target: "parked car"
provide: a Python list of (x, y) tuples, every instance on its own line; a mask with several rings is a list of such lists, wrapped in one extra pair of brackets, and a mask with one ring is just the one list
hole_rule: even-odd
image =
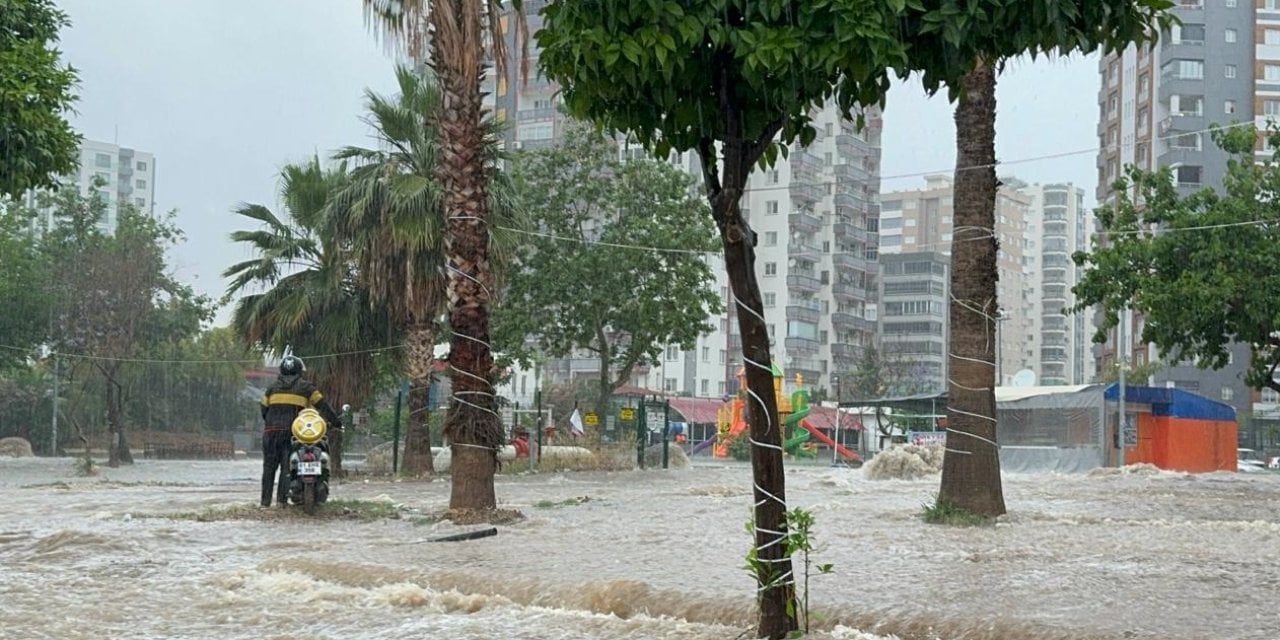
[(1253, 449), (1238, 448), (1237, 471), (1241, 473), (1256, 473), (1265, 472), (1268, 465), (1264, 460), (1260, 459), (1257, 453)]

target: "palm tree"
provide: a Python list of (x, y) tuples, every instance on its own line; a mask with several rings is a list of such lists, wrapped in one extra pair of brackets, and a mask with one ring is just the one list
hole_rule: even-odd
[[(427, 397), (439, 321), (446, 307), (447, 278), (443, 232), (445, 221), (442, 193), (436, 174), (442, 156), (435, 120), (441, 96), (433, 77), (400, 66), (396, 72), (400, 93), (392, 99), (367, 90), (368, 121), (379, 144), (379, 149), (348, 147), (337, 152), (336, 158), (356, 163), (350, 182), (330, 199), (331, 215), (338, 235), (349, 241), (353, 261), (363, 286), (370, 292), (370, 302), (386, 310), (393, 324), (404, 332), (410, 390), (409, 399), (410, 417), (406, 439), (404, 470), (411, 474), (432, 473)], [(489, 207), (497, 227), (490, 236), (495, 245), (501, 244), (505, 230), (518, 228), (511, 186), (506, 174), (490, 168)], [(485, 145), (489, 167), (495, 167), (499, 155), (492, 126)], [(501, 258), (497, 245), (492, 255)]]
[[(402, 42), (417, 61), (429, 45), (431, 64), (439, 80), (443, 98), (437, 106), (436, 124), (439, 128), (441, 160), (433, 169), (441, 187), (446, 223), (443, 230), (446, 258), (448, 323), (451, 331), (449, 362), (453, 394), (443, 430), (452, 448), (451, 510), (488, 512), (496, 508), (494, 485), (498, 452), (503, 438), (495, 394), (493, 356), (490, 345), (489, 310), (495, 286), (489, 255), (489, 175), (485, 155), (485, 132), (481, 88), (487, 54), (491, 52), (500, 78), (506, 78), (505, 30), (502, 25), (501, 0), (364, 0), (367, 22), (375, 23), (391, 42)], [(516, 14), (516, 35), (523, 41), (523, 16)]]
[[(262, 204), (241, 204), (235, 213), (260, 223), (264, 228), (232, 232), (232, 240), (249, 245), (257, 257), (227, 267), (222, 276), (232, 279), (226, 297), (255, 288), (266, 289), (240, 297), (235, 308), (231, 325), (247, 344), (280, 352), (288, 344), (303, 358), (335, 409), (343, 403), (363, 405), (370, 396), (376, 353), (395, 342), (385, 315), (369, 304), (369, 293), (358, 284), (344, 243), (338, 241), (325, 216), (328, 197), (347, 182), (345, 165), (326, 171), (315, 157), (304, 165), (288, 165), (282, 169), (281, 197), (288, 216), (283, 220)], [(341, 441), (334, 439), (335, 474), (341, 472)], [(308, 354), (329, 356), (322, 358), (305, 358)]]
[(963, 79), (964, 92), (956, 108), (957, 153), (954, 183), (954, 242), (952, 246), (949, 376), (948, 449), (957, 452), (946, 455), (938, 502), (947, 501), (968, 511), (992, 517), (1005, 513), (996, 440), (995, 369), (995, 318), (997, 311), (997, 248), (994, 233), (994, 213), (998, 187), (994, 151), (996, 95), (996, 66), (981, 59)]

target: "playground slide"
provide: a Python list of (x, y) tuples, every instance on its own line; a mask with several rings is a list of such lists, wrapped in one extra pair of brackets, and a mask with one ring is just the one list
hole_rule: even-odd
[(838, 454), (847, 459), (853, 461), (861, 460), (858, 454), (836, 443), (821, 431), (815, 427), (807, 420), (801, 420), (799, 424), (817, 440), (830, 447), (834, 447)]
[(713, 434), (712, 437), (694, 446), (688, 453), (689, 456), (695, 455), (704, 450), (712, 446), (717, 442), (718, 434)]

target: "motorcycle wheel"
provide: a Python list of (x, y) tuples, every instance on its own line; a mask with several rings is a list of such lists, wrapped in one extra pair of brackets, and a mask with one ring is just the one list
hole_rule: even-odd
[(316, 488), (315, 483), (304, 483), (303, 490), (303, 502), (304, 512), (308, 515), (314, 515), (317, 503), (316, 496)]

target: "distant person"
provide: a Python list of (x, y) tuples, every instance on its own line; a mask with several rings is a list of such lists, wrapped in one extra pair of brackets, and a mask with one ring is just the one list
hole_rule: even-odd
[(287, 498), (289, 481), (289, 461), (292, 445), (291, 425), (301, 410), (314, 407), (325, 420), (330, 431), (340, 433), (342, 427), (339, 417), (331, 408), (315, 385), (302, 377), (306, 367), (301, 359), (291, 354), (285, 356), (280, 365), (280, 374), (263, 396), (261, 403), (264, 428), (262, 441), (263, 469), (260, 507), (267, 508), (271, 505), (272, 487), (279, 469), (279, 477), (277, 494), (279, 506), (284, 507), (288, 504)]

